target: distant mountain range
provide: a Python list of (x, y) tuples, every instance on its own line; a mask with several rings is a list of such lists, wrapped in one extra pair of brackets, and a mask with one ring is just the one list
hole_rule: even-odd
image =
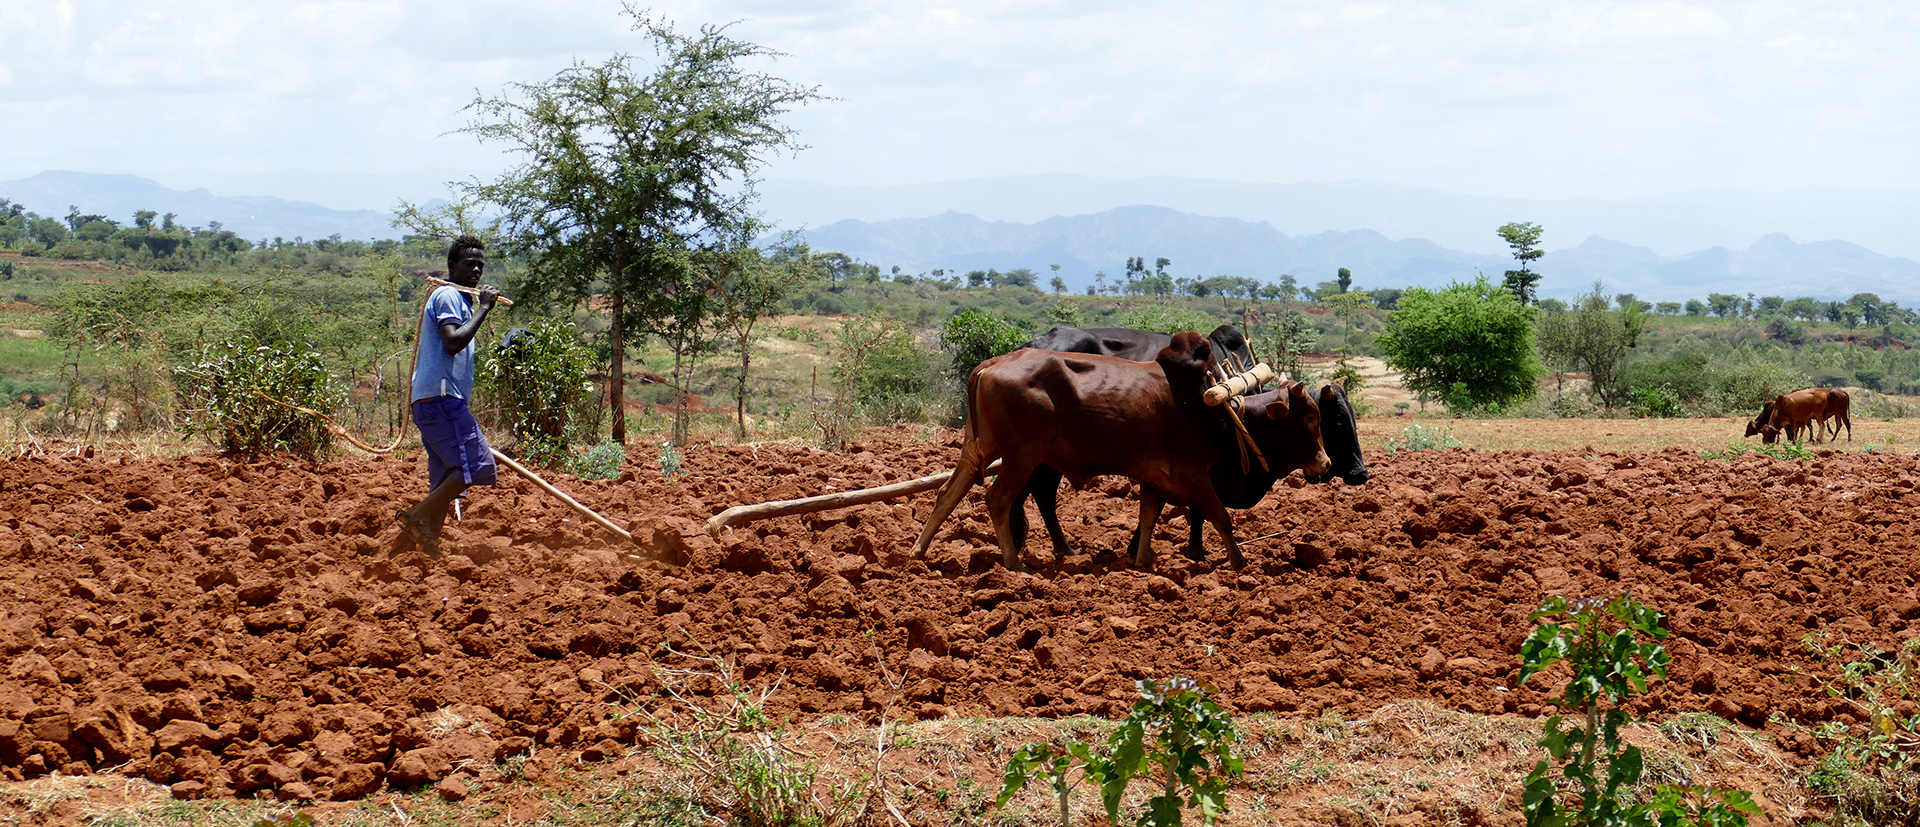
[[(1819, 191), (1784, 195), (1706, 193), (1627, 201), (1535, 201), (1489, 198), (1367, 182), (1256, 184), (1164, 178), (1125, 181), (1062, 174), (885, 187), (858, 187), (775, 180), (764, 183), (760, 205), (778, 226), (799, 226), (816, 250), (838, 250), (885, 268), (909, 271), (1031, 268), (1047, 283), (1054, 263), (1075, 293), (1083, 292), (1097, 270), (1119, 279), (1127, 257), (1169, 258), (1176, 277), (1234, 275), (1269, 280), (1292, 273), (1304, 287), (1334, 279), (1339, 267), (1348, 267), (1360, 288), (1438, 286), (1484, 273), (1495, 281), (1513, 263), (1492, 229), (1509, 221), (1530, 220), (1548, 228), (1547, 238), (1583, 237), (1576, 247), (1552, 247), (1537, 266), (1542, 296), (1572, 298), (1601, 280), (1609, 293), (1632, 293), (1647, 301), (1677, 301), (1719, 293), (1842, 298), (1866, 291), (1911, 307), (1920, 300), (1920, 193)], [(64, 217), (70, 205), (129, 224), (136, 209), (172, 212), (185, 227), (217, 222), (249, 239), (341, 236), (352, 239), (397, 238), (389, 213), (369, 209), (343, 210), (282, 198), (218, 196), (203, 188), (182, 192), (134, 175), (47, 172), (0, 184), (0, 195), (46, 216)], [(392, 203), (376, 175), (336, 182), (363, 188), (357, 198), (341, 191), (335, 203)], [(420, 190), (416, 176), (394, 176), (391, 192)], [(1881, 253), (1853, 241), (1823, 240), (1795, 243), (1786, 232), (1811, 239), (1844, 237), (1867, 241)]]
[(136, 210), (153, 210), (162, 214), (175, 213), (178, 225), (201, 228), (215, 221), (247, 240), (300, 237), (311, 240), (337, 235), (347, 239), (397, 238), (400, 234), (391, 226), (392, 214), (371, 210), (335, 210), (306, 202), (259, 196), (218, 196), (201, 187), (184, 193), (139, 176), (50, 171), (19, 180), (0, 182), (0, 196), (47, 217), (64, 218), (71, 207), (130, 225)]
[[(1351, 269), (1358, 288), (1439, 287), (1483, 273), (1497, 283), (1514, 261), (1508, 256), (1453, 251), (1425, 239), (1391, 239), (1371, 229), (1289, 236), (1267, 223), (1196, 215), (1162, 207), (1131, 206), (1089, 215), (1050, 218), (1031, 224), (986, 221), (960, 213), (876, 222), (842, 221), (804, 233), (815, 249), (834, 250), (883, 266), (897, 264), (907, 271), (1030, 268), (1048, 283), (1055, 263), (1074, 292), (1083, 292), (1097, 269), (1107, 273), (1109, 285), (1123, 275), (1126, 257), (1169, 258), (1176, 276), (1238, 275), (1272, 282), (1282, 274), (1293, 274), (1303, 287), (1334, 279), (1340, 267)], [(1602, 281), (1607, 294), (1632, 293), (1644, 301), (1682, 301), (1717, 292), (1836, 300), (1867, 291), (1909, 307), (1920, 303), (1920, 262), (1882, 255), (1847, 241), (1824, 241), (1802, 244), (1776, 232), (1739, 251), (1720, 247), (1678, 256), (1663, 256), (1645, 248), (1592, 236), (1575, 247), (1552, 250), (1532, 268), (1543, 275), (1538, 289), (1543, 297), (1572, 298)]]

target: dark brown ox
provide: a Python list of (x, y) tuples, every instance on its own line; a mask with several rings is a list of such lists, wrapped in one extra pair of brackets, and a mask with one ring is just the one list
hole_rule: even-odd
[[(1151, 361), (1171, 342), (1172, 334), (1124, 328), (1085, 328), (1058, 326), (1025, 342), (1019, 347), (1068, 352), (1106, 355), (1137, 361)], [(1338, 478), (1350, 485), (1364, 484), (1369, 476), (1361, 452), (1355, 417), (1340, 384), (1324, 385), (1315, 399), (1320, 412), (1323, 443), (1334, 468), (1326, 475), (1308, 477), (1308, 482), (1318, 484)], [(1057, 557), (1074, 553), (1057, 516), (1057, 499), (1061, 474), (1046, 465), (1037, 468), (1026, 493), (1034, 500)], [(1212, 350), (1212, 375), (1222, 378), (1251, 369), (1256, 361), (1246, 338), (1233, 325), (1221, 325), (1205, 336)], [(1243, 505), (1233, 492), (1220, 491), (1221, 500), (1230, 508), (1249, 508), (1266, 494), (1272, 482), (1255, 479), (1250, 485), (1241, 485), (1236, 478), (1227, 483), (1254, 492)], [(1190, 515), (1187, 554), (1194, 559), (1203, 559), (1202, 522), (1198, 514)], [(1017, 545), (1023, 546), (1028, 528), (1023, 499), (1011, 511)], [(1252, 469), (1252, 477), (1263, 475), (1262, 469)]]
[[(986, 503), (1007, 569), (1021, 569), (1013, 514), (1037, 468), (1050, 467), (1077, 484), (1097, 475), (1123, 475), (1141, 484), (1139, 526), (1132, 554), (1138, 568), (1152, 569), (1151, 533), (1166, 502), (1185, 506), (1203, 515), (1224, 538), (1232, 565), (1244, 566), (1228, 513), (1215, 487), (1221, 483), (1243, 500), (1256, 483), (1239, 474), (1240, 453), (1234, 428), (1225, 410), (1203, 404), (1212, 347), (1198, 333), (1178, 333), (1153, 362), (1138, 362), (1104, 356), (1023, 349), (985, 361), (969, 376), (966, 436), (953, 476), (944, 487), (914, 547), (915, 556), (924, 556), (937, 530), (991, 462), (999, 458), (1003, 465), (987, 494)], [(1322, 444), (1318, 407), (1298, 382), (1244, 398), (1240, 414), (1247, 429), (1275, 472), (1258, 485), (1262, 495), (1276, 478), (1296, 469), (1323, 475), (1331, 466)]]

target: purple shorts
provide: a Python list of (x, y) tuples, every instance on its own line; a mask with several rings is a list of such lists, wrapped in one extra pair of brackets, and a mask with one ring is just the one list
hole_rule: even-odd
[(466, 400), (453, 396), (440, 396), (413, 402), (412, 408), (413, 417), (427, 454), (430, 489), (437, 486), (452, 474), (458, 473), (466, 485), (491, 485), (497, 482), (497, 469), (492, 452), (469, 409)]

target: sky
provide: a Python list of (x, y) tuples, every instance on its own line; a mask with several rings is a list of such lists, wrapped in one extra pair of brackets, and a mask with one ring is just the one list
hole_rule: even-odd
[[(664, 0), (650, 9), (685, 30), (731, 22), (731, 35), (785, 53), (762, 69), (830, 96), (786, 116), (808, 148), (770, 163), (762, 177), (876, 186), (1057, 172), (1116, 178), (1171, 176), (1265, 183), (1362, 180), (1523, 199), (1630, 198), (1702, 190), (1920, 190), (1920, 3), (1837, 0), (1739, 0), (1735, 2), (1471, 0), (1442, 2), (1135, 0)], [(297, 170), (323, 175), (493, 176), (511, 159), (464, 133), (466, 103), (516, 82), (542, 81), (574, 61), (599, 62), (616, 52), (652, 53), (615, 0), (340, 2), (0, 0), (0, 181), (54, 169), (141, 174), (182, 190), (236, 175)], [(326, 205), (390, 210), (394, 202)]]

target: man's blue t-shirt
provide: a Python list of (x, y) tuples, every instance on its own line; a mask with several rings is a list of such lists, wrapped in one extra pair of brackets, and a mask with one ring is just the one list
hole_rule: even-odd
[(440, 286), (429, 296), (418, 334), (418, 354), (412, 380), (412, 401), (442, 396), (453, 396), (465, 399), (471, 399), (474, 376), (474, 346), (471, 341), (461, 352), (450, 355), (445, 352), (439, 326), (446, 323), (462, 325), (472, 316), (472, 310), (463, 295), (452, 286)]

